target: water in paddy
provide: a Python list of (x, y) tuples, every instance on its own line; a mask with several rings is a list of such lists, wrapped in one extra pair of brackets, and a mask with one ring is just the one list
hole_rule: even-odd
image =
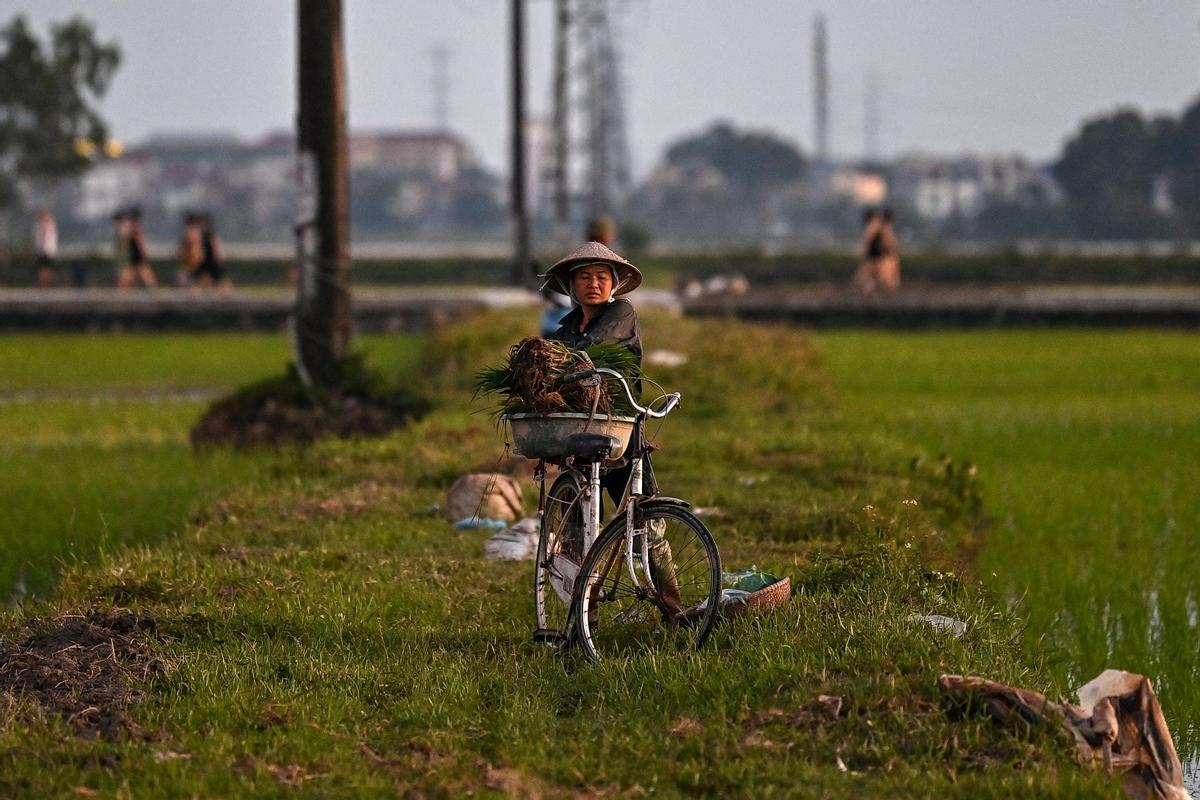
[(1007, 331), (935, 333), (825, 333), (815, 339), (841, 397), (843, 411), (857, 424), (882, 428), (932, 456), (943, 452), (978, 464), (989, 524), (980, 562), (980, 576), (997, 592), (1022, 606), (1032, 645), (1053, 652), (1063, 690), (1071, 692), (1109, 666), (1148, 675), (1154, 682), (1183, 759), (1192, 759), (1190, 782), (1196, 784), (1200, 734), (1200, 598), (1195, 582), (1200, 563), (1200, 336), (1164, 331)]

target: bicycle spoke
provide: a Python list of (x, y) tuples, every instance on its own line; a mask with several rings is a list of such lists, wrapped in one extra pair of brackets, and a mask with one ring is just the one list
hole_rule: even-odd
[[(579, 601), (579, 633), (589, 657), (596, 658), (603, 654), (632, 653), (661, 648), (691, 648), (703, 641), (711, 627), (719, 594), (719, 557), (707, 531), (688, 512), (658, 509), (643, 521), (644, 530), (653, 525), (657, 535), (648, 548), (649, 563), (642, 563), (640, 540), (634, 543), (634, 576), (629, 575), (623, 524), (609, 530), (583, 565), (594, 572), (585, 583), (589, 590)], [(685, 619), (679, 615), (684, 610), (690, 613)]]

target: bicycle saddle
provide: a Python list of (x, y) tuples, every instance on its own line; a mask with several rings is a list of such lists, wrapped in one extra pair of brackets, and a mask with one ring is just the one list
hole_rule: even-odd
[(582, 460), (589, 461), (594, 461), (605, 456), (619, 444), (618, 440), (610, 435), (590, 432), (578, 432), (569, 435), (566, 440), (566, 449), (568, 454)]

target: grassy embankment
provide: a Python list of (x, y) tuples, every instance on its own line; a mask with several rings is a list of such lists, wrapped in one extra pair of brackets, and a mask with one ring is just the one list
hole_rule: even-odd
[(1054, 670), (1065, 685), (1076, 686), (1111, 666), (1152, 676), (1182, 754), (1197, 753), (1200, 740), (1200, 633), (1194, 577), (1200, 570), (1195, 534), (1200, 528), (1200, 504), (1194, 488), (1200, 484), (1200, 341), (1191, 333), (1155, 331), (1008, 331), (1004, 332), (915, 334), (832, 333), (815, 336), (823, 361), (838, 387), (845, 417), (864, 431), (884, 430), (935, 452), (950, 452), (978, 462), (991, 520), (980, 560), (981, 577), (999, 593), (1013, 600), (1030, 623), (1029, 639), (1054, 651)]
[[(975, 673), (1039, 689), (1056, 689), (1045, 666), (1021, 644), (1020, 623), (972, 584), (938, 572), (968, 548), (975, 509), (972, 483), (931, 464), (909, 469), (912, 452), (882, 431), (849, 430), (804, 335), (782, 330), (651, 318), (648, 340), (690, 353), (688, 366), (651, 373), (686, 396), (684, 409), (665, 426), (656, 463), (664, 489), (722, 512), (711, 520), (727, 566), (755, 565), (794, 577), (798, 590), (790, 605), (770, 618), (723, 627), (704, 652), (588, 665), (527, 643), (531, 626), (530, 565), (484, 560), (481, 533), (453, 531), (430, 510), (454, 476), (495, 459), (502, 447), (487, 415), (467, 413), (469, 373), (527, 330), (529, 320), (495, 317), (447, 332), (429, 347), (420, 377), (438, 393), (443, 410), (381, 441), (322, 444), (291, 465), (256, 477), (198, 515), (180, 538), (111, 554), (101, 566), (70, 569), (44, 615), (110, 606), (114, 597), (158, 621), (155, 639), (168, 668), (149, 682), (133, 716), (155, 738), (109, 741), (72, 738), (57, 720), (4, 719), (0, 736), (0, 794), (23, 797), (59, 796), (81, 786), (105, 796), (461, 796), (467, 793), (519, 796), (661, 795), (858, 797), (869, 796), (1116, 796), (1116, 787), (1077, 770), (1063, 741), (1040, 732), (1005, 731), (986, 722), (951, 722), (939, 706), (935, 680), (940, 671)], [(913, 613), (944, 613), (970, 622), (968, 633), (953, 640), (907, 619)], [(842, 714), (831, 718), (813, 701), (820, 692), (844, 698)]]
[[(949, 254), (933, 251), (907, 254), (902, 265), (907, 284), (1091, 284), (1196, 286), (1200, 281), (1200, 267), (1190, 255), (1163, 255), (1095, 256), (1043, 254), (1022, 254), (1012, 250), (978, 255)], [(705, 277), (721, 273), (742, 272), (756, 285), (829, 283), (846, 284), (857, 266), (857, 257), (849, 252), (810, 251), (768, 255), (750, 250), (697, 255), (675, 256), (645, 256), (634, 259), (644, 271), (648, 286), (673, 287), (681, 276)], [(414, 258), (410, 259), (357, 259), (354, 267), (355, 285), (408, 286), (443, 285), (511, 285), (510, 263), (505, 258)], [(237, 287), (259, 285), (285, 286), (291, 265), (286, 260), (231, 260), (225, 265)], [(110, 258), (80, 259), (92, 285), (106, 287), (114, 285), (115, 275)], [(30, 261), (10, 277), (15, 285), (34, 286), (36, 270)], [(164, 261), (156, 266), (160, 278), (174, 274), (175, 263)], [(543, 264), (553, 263), (562, 253), (541, 254)], [(62, 265), (59, 273), (65, 283), (71, 272), (70, 265)]]
[[(43, 593), (50, 589), (60, 564), (126, 545), (153, 542), (184, 526), (189, 508), (248, 478), (265, 460), (261, 457), (219, 452), (195, 457), (187, 444), (187, 433), (212, 397), (243, 384), (281, 373), (290, 356), (286, 338), (274, 335), (110, 336), (18, 336), (0, 337), (0, 539), (0, 604), (26, 593)], [(368, 338), (364, 346), (375, 351), (379, 363), (402, 363), (414, 353), (411, 340)]]

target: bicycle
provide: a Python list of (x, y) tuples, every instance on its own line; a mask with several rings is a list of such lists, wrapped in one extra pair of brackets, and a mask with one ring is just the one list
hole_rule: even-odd
[[(605, 375), (618, 381), (636, 414), (632, 419), (588, 415), (550, 415), (562, 418), (587, 416), (586, 430), (596, 420), (627, 422), (623, 438), (608, 433), (579, 431), (567, 435), (551, 457), (540, 453), (535, 476), (539, 484), (540, 533), (535, 566), (534, 592), (536, 627), (533, 639), (562, 648), (577, 641), (589, 659), (667, 647), (702, 647), (714, 626), (721, 592), (720, 554), (711, 533), (683, 499), (644, 494), (644, 463), (653, 448), (644, 437), (647, 419), (663, 419), (680, 404), (680, 393), (663, 394), (660, 410), (638, 404), (630, 387), (631, 380), (610, 369), (596, 368), (565, 375), (560, 384), (591, 380), (596, 387)], [(604, 462), (621, 457), (632, 441), (630, 476), (611, 520), (601, 528), (601, 476)], [(547, 464), (558, 466), (562, 472), (546, 490)]]

